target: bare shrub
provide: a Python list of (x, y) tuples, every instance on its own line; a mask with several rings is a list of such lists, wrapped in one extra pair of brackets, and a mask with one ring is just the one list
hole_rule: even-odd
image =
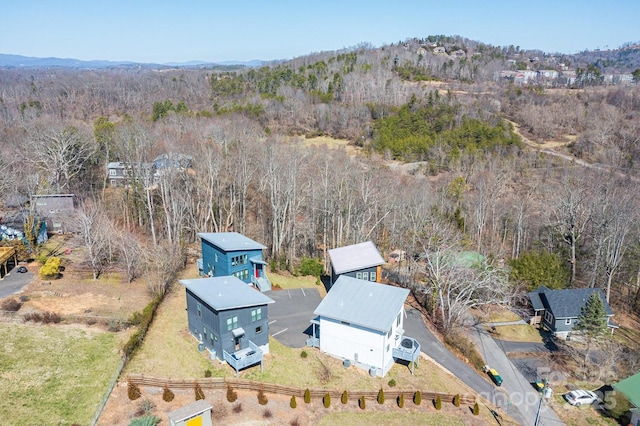
[(16, 300), (14, 299), (8, 299), (4, 301), (3, 301), (1, 306), (1, 310), (6, 311), (12, 312), (16, 312), (21, 308), (22, 304)]
[(214, 424), (221, 424), (221, 420), (227, 416), (228, 414), (228, 407), (222, 402), (215, 402), (213, 405), (212, 415), (212, 419)]
[(234, 405), (232, 409), (233, 413), (235, 413), (237, 414), (242, 412), (243, 410), (242, 403), (238, 403)]
[(268, 419), (273, 417), (273, 414), (270, 409), (269, 410), (268, 408), (263, 411), (263, 418)]

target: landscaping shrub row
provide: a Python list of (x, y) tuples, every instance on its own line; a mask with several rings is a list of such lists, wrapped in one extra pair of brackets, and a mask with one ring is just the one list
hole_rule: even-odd
[(140, 347), (152, 322), (156, 312), (163, 299), (163, 295), (158, 293), (143, 310), (142, 312), (135, 312), (132, 316), (129, 322), (134, 325), (139, 327), (137, 331), (131, 335), (131, 336), (124, 346), (123, 350), (125, 359), (130, 359), (133, 355)]

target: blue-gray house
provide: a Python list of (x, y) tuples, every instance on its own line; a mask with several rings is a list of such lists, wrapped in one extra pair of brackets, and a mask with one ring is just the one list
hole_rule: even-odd
[(582, 308), (591, 294), (595, 292), (599, 295), (603, 303), (607, 320), (607, 324), (611, 331), (619, 326), (612, 322), (613, 311), (599, 288), (590, 288), (551, 290), (544, 286), (541, 286), (528, 294), (532, 306), (534, 311), (534, 318), (536, 323), (540, 322), (544, 328), (549, 330), (558, 337), (564, 339), (568, 337), (581, 313)]
[(381, 266), (385, 263), (377, 248), (371, 241), (336, 248), (329, 250), (329, 254), (331, 266), (331, 286), (335, 283), (338, 277), (343, 275), (367, 281), (380, 282), (381, 272)]
[(236, 371), (258, 363), (262, 364), (263, 355), (269, 351), (268, 306), (273, 300), (237, 278), (232, 276), (224, 276), (183, 280), (179, 282), (186, 287), (187, 310), (189, 331), (201, 344), (211, 352), (211, 358), (217, 358), (228, 362)]
[(267, 263), (263, 260), (262, 250), (267, 247), (237, 232), (219, 232), (217, 233), (198, 233), (202, 243), (202, 259), (198, 259), (198, 267), (201, 276), (217, 277), (224, 276), (233, 276), (249, 284), (253, 285), (261, 291), (271, 291), (271, 283), (266, 274)]

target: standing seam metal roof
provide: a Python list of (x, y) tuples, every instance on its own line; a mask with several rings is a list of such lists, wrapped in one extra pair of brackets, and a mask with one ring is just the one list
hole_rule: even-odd
[(267, 247), (237, 232), (219, 232), (217, 233), (198, 233), (197, 235), (202, 239), (225, 251), (252, 250), (261, 250)]
[(329, 250), (330, 260), (335, 274), (340, 274), (376, 266), (384, 264), (384, 260), (375, 245), (370, 241), (342, 247)]
[(384, 332), (390, 330), (408, 295), (410, 290), (362, 280), (346, 276), (340, 276), (314, 312), (313, 314)]
[(267, 304), (274, 303), (275, 301), (234, 276), (222, 276), (196, 279), (180, 280), (180, 283), (206, 303), (217, 311), (262, 305)]

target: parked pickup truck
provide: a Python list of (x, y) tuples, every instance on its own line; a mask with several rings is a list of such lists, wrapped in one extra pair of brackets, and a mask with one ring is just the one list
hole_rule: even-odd
[(488, 374), (488, 375), (491, 379), (497, 386), (501, 386), (503, 380), (499, 373), (494, 369), (489, 367), (490, 366), (486, 365), (483, 367), (483, 371)]

